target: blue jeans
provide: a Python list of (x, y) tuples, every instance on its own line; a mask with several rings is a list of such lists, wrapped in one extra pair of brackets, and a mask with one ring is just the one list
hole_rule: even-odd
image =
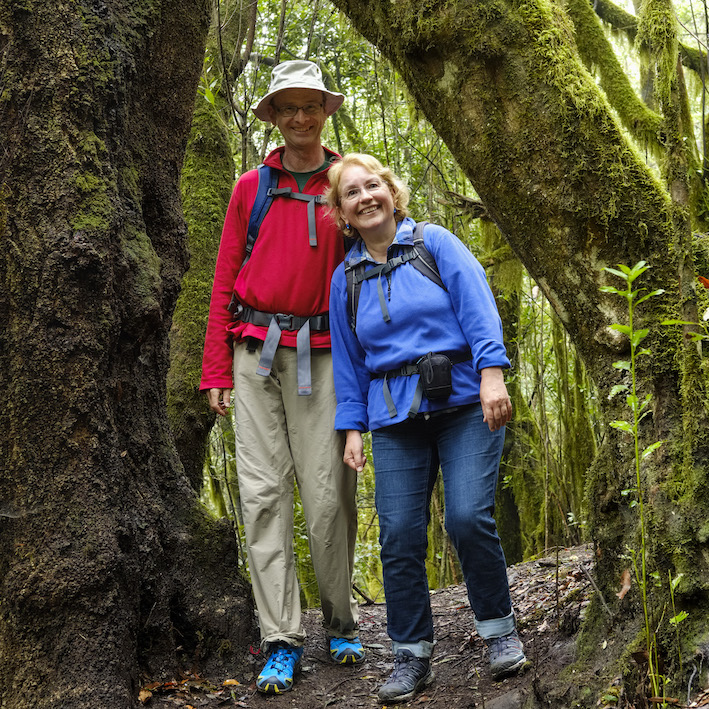
[(480, 403), (426, 418), (421, 416), (372, 432), (376, 490), (375, 496), (380, 526), (381, 555), (387, 610), (388, 633), (394, 643), (394, 650), (407, 646), (418, 656), (429, 657), (433, 639), (433, 625), (425, 564), (431, 495), (440, 465), (444, 486), (446, 530), (458, 554), (479, 635), (484, 638), (497, 637), (513, 631), (514, 625), (505, 561), (493, 516), (496, 485), (505, 432), (504, 428), (492, 433), (483, 419)]

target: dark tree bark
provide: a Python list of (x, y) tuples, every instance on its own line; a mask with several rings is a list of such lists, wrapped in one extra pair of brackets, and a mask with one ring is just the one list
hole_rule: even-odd
[[(670, 80), (664, 77), (663, 125), (670, 166), (667, 189), (662, 187), (621, 132), (601, 92), (580, 61), (573, 39), (572, 25), (560, 5), (535, 0), (531, 2), (431, 0), (425, 4), (334, 0), (361, 33), (393, 61), (417, 102), (467, 174), (498, 227), (551, 302), (597, 384), (607, 421), (629, 418), (623, 395), (608, 399), (610, 388), (624, 379), (612, 362), (628, 358), (629, 342), (610, 326), (628, 321), (624, 300), (599, 291), (604, 284), (623, 285), (601, 268), (646, 260), (652, 267), (635, 286), (666, 291), (640, 307), (635, 326), (652, 328), (646, 343), (653, 355), (639, 359), (641, 395), (652, 394), (652, 414), (641, 426), (641, 448), (658, 439), (666, 443), (642, 463), (642, 493), (648, 502), (648, 562), (664, 578), (684, 572), (677, 599), (691, 614), (682, 630), (685, 659), (706, 640), (705, 622), (709, 598), (708, 525), (706, 498), (709, 443), (702, 432), (707, 426), (706, 366), (697, 349), (678, 328), (659, 325), (667, 317), (696, 320), (697, 300), (687, 217), (686, 180), (676, 168), (688, 162), (681, 152), (682, 133), (672, 112)], [(641, 636), (636, 592), (616, 598), (629, 549), (639, 551), (637, 514), (622, 492), (635, 487), (632, 448), (626, 435), (610, 429), (587, 481), (593, 535), (597, 546), (597, 582), (614, 615), (615, 628), (610, 630), (600, 603), (588, 615), (585, 650), (599, 649), (609, 633), (626, 640), (609, 645), (601, 661), (611, 675), (620, 669), (613, 661)], [(671, 647), (673, 632), (665, 620), (659, 631), (661, 650)], [(578, 685), (597, 686), (609, 677), (603, 673), (576, 678)], [(666, 653), (670, 663), (679, 656), (675, 647)], [(667, 598), (660, 593), (659, 610)], [(566, 696), (558, 706), (570, 706)]]
[(141, 672), (154, 676), (200, 659), (214, 669), (221, 659), (239, 663), (238, 649), (252, 639), (253, 621), (247, 586), (237, 574), (232, 535), (206, 518), (183, 472), (167, 422), (165, 384), (168, 362), (168, 330), (187, 256), (178, 182), (209, 19), (207, 0), (191, 3), (151, 0), (67, 3), (1, 0), (0, 17), (0, 459), (0, 706), (8, 708), (135, 707)]

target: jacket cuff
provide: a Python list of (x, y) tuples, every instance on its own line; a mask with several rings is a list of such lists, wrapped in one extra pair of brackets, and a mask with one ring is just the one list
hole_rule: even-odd
[(365, 404), (353, 402), (345, 402), (337, 405), (335, 417), (335, 430), (357, 430), (364, 432), (368, 430), (368, 423), (367, 408)]

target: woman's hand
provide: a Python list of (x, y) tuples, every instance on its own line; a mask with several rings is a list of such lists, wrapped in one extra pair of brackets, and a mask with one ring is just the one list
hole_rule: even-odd
[(363, 451), (363, 441), (361, 432), (356, 430), (347, 430), (343, 460), (349, 467), (358, 472), (362, 471), (367, 461)]
[(230, 405), (231, 393), (231, 389), (226, 388), (222, 389), (218, 388), (212, 388), (206, 391), (210, 408), (221, 416), (225, 416)]
[(481, 369), (480, 400), (484, 416), (483, 420), (488, 423), (490, 431), (495, 431), (502, 427), (512, 418), (512, 405), (505, 385), (501, 366)]

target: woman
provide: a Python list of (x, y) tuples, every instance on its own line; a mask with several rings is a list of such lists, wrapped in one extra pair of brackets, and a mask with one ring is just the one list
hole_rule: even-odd
[[(333, 276), (330, 299), (330, 319), (337, 405), (335, 428), (346, 431), (345, 463), (360, 472), (365, 463), (361, 433), (371, 429), (389, 635), (393, 641), (394, 671), (378, 692), (381, 701), (405, 701), (432, 680), (433, 627), (425, 565), (431, 492), (440, 466), (445, 490), (446, 528), (460, 559), (478, 632), (487, 645), (493, 677), (498, 678), (519, 670), (527, 662), (515, 628), (503, 553), (492, 514), (505, 425), (511, 416), (511, 404), (503, 379), (503, 368), (509, 367), (496, 306), (482, 267), (457, 238), (438, 225), (417, 226), (407, 213), (408, 191), (395, 174), (370, 155), (350, 154), (330, 169), (327, 199), (338, 225), (357, 241)], [(449, 362), (429, 353), (445, 353)], [(413, 241), (423, 236), (423, 249)]]

